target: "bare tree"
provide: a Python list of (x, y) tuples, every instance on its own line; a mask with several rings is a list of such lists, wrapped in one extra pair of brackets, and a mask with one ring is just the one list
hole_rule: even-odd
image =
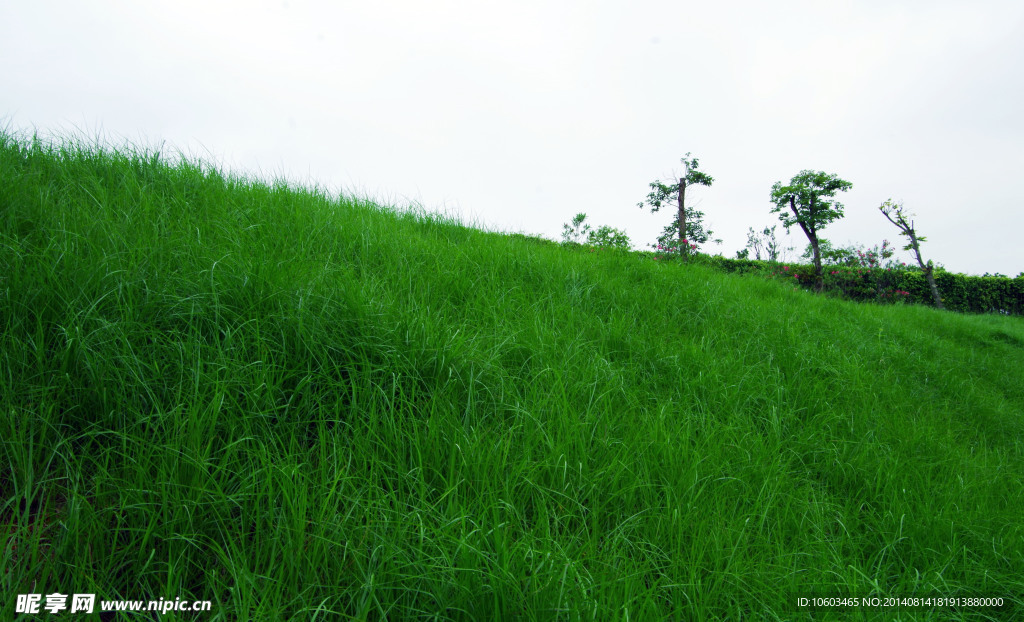
[(880, 205), (879, 209), (887, 219), (899, 228), (902, 235), (907, 236), (910, 241), (903, 250), (912, 250), (919, 265), (924, 273), (930, 288), (937, 308), (945, 309), (935, 281), (932, 261), (924, 262), (921, 255), (919, 244), (927, 239), (917, 235), (913, 225), (913, 220), (907, 220), (914, 215), (905, 213), (902, 203), (894, 203), (890, 198)]

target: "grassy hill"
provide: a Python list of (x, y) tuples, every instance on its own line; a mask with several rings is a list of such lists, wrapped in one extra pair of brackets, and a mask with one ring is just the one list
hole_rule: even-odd
[(1024, 610), (1024, 319), (958, 315), (920, 307), (862, 305), (808, 294), (777, 283), (628, 254), (596, 253), (466, 227), (448, 218), (398, 211), (317, 191), (232, 177), (194, 162), (170, 163), (154, 153), (47, 144), (7, 132), (0, 134), (0, 534), (4, 618), (13, 617), (16, 593), (96, 593), (98, 599), (211, 600), (212, 611), (160, 619), (620, 620), (811, 619), (898, 615), (894, 609), (817, 610), (796, 606), (799, 596), (1002, 596), (1004, 608), (948, 607), (903, 611), (902, 620), (1012, 619)]

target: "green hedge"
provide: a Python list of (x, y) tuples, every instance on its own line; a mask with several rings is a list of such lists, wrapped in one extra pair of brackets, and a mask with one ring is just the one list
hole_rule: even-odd
[[(973, 312), (993, 312), (1017, 315), (1024, 315), (1024, 273), (1014, 278), (999, 276), (970, 276), (940, 271), (935, 274), (935, 280), (946, 307), (953, 310)], [(917, 273), (918, 279), (927, 287), (923, 275)]]
[[(873, 269), (844, 266), (823, 266), (825, 292), (853, 300), (886, 303), (903, 302), (933, 306), (934, 302), (925, 275), (918, 269)], [(1002, 276), (972, 276), (940, 270), (935, 272), (935, 280), (944, 304), (948, 310), (963, 312), (1024, 315), (1024, 272), (1014, 278)], [(695, 255), (691, 260), (729, 273), (752, 274), (785, 280), (806, 289), (814, 289), (814, 265), (786, 263), (777, 263), (747, 259), (732, 259), (720, 256)]]

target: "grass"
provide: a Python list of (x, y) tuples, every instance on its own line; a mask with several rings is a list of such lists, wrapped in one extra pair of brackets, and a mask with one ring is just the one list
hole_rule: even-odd
[[(105, 150), (69, 141), (56, 145), (6, 132), (0, 134), (0, 551), (5, 612), (13, 616), (16, 593), (97, 593), (97, 599), (192, 599), (213, 601), (211, 613), (168, 614), (164, 619), (561, 620), (851, 619), (1005, 620), (1024, 615), (1024, 324), (1020, 318), (958, 315), (921, 307), (861, 305), (795, 291), (786, 285), (626, 254), (592, 253), (466, 227), (450, 217), (399, 211), (352, 198), (330, 199), (324, 191), (233, 177), (196, 162), (170, 163), (153, 152)], [(848, 609), (831, 612), (796, 606), (797, 596), (988, 596), (1005, 598), (1004, 608)]]

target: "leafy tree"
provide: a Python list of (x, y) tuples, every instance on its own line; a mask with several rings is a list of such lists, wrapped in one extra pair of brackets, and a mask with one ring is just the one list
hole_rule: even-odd
[(788, 232), (793, 225), (799, 225), (809, 239), (813, 250), (815, 273), (815, 292), (821, 292), (824, 286), (818, 232), (831, 222), (843, 217), (843, 205), (833, 200), (836, 191), (847, 191), (853, 185), (833, 174), (817, 171), (804, 170), (792, 178), (788, 186), (776, 181), (772, 188), (771, 199), (775, 206), (770, 213), (779, 213), (779, 218)]
[(698, 170), (699, 165), (697, 157), (691, 159), (689, 151), (682, 160), (686, 170), (685, 175), (679, 179), (678, 184), (667, 185), (658, 180), (649, 184), (651, 191), (644, 202), (638, 203), (639, 209), (649, 205), (652, 212), (657, 212), (664, 205), (675, 203), (677, 207), (677, 215), (672, 224), (666, 227), (659, 239), (659, 245), (663, 248), (677, 248), (682, 256), (686, 256), (694, 244), (698, 246), (707, 242), (713, 233), (703, 228), (703, 212), (692, 210), (688, 220), (685, 205), (685, 191), (687, 186), (696, 184), (710, 187), (714, 181), (712, 177)]
[(909, 223), (907, 219), (913, 216), (904, 212), (903, 203), (893, 203), (890, 198), (880, 205), (879, 209), (887, 219), (899, 228), (902, 235), (906, 236), (910, 241), (903, 250), (912, 250), (918, 263), (925, 275), (936, 305), (940, 309), (945, 309), (934, 278), (934, 267), (932, 261), (924, 262), (920, 252), (920, 243), (926, 241), (925, 237), (917, 235), (911, 219)]

